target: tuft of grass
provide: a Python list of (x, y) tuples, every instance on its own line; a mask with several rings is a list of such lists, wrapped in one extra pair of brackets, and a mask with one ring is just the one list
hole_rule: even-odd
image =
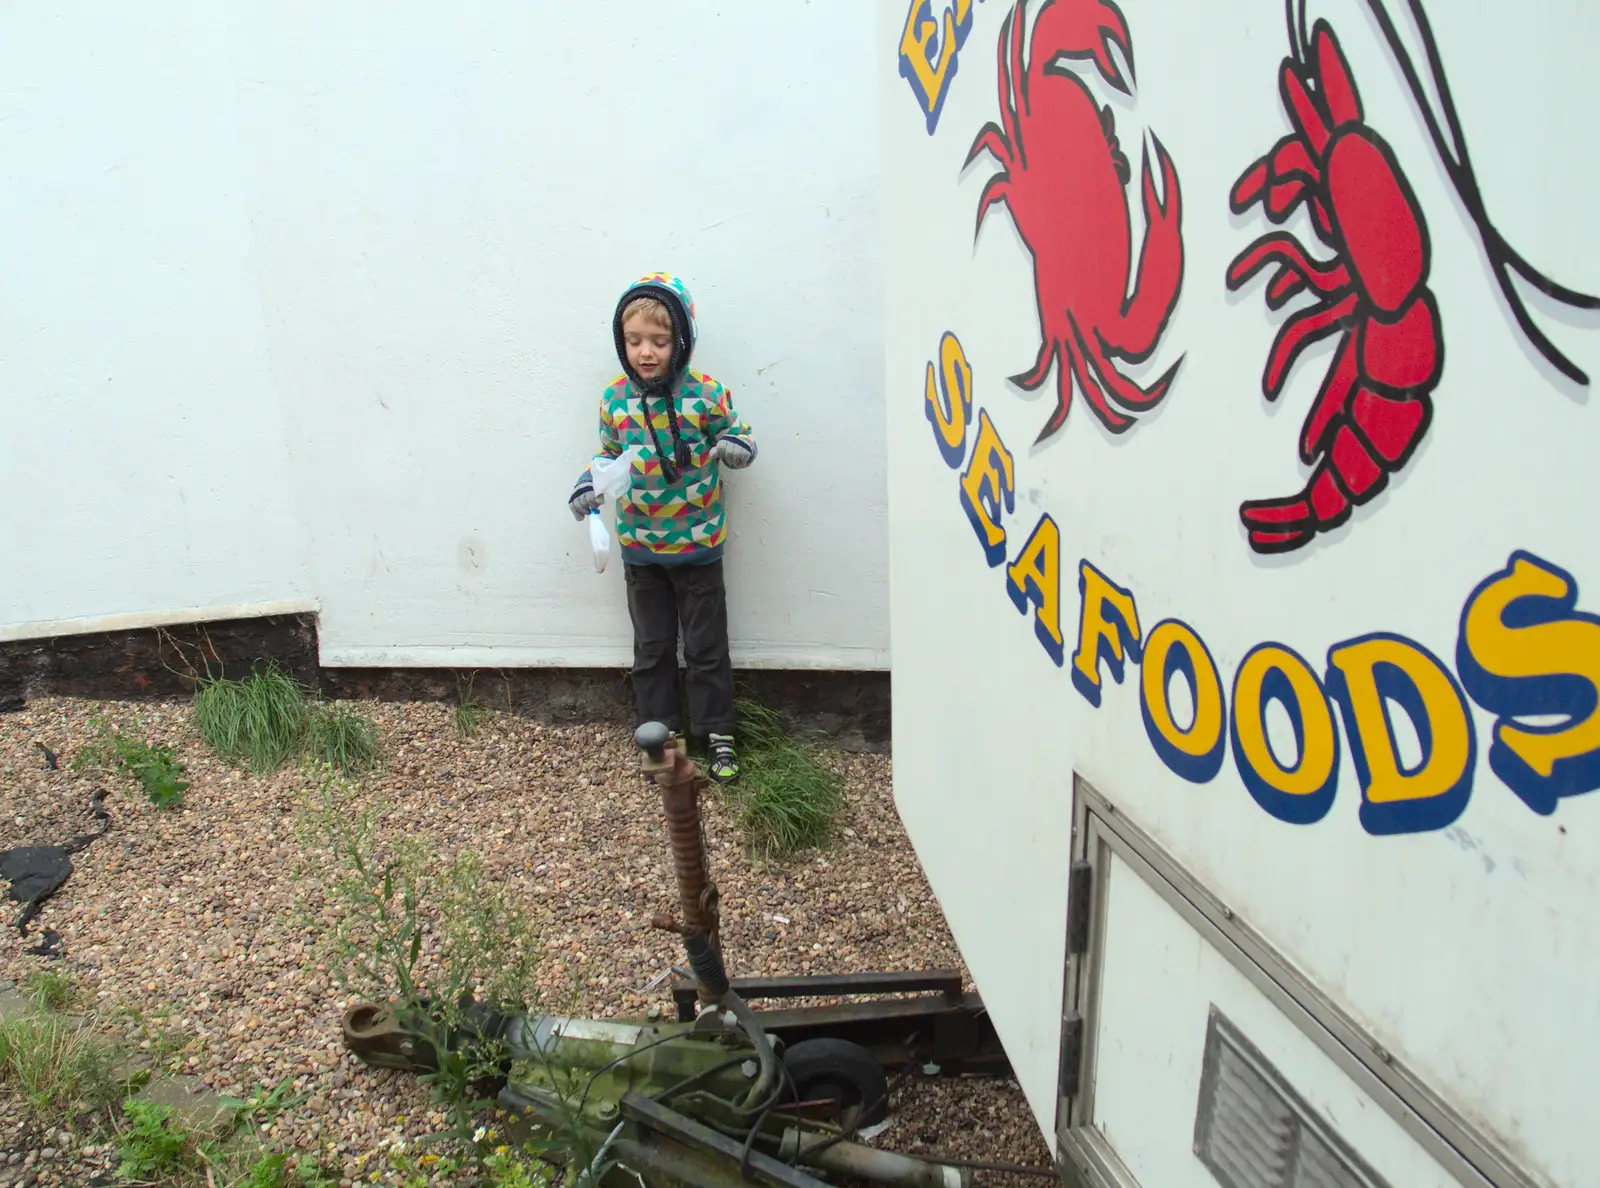
[(223, 761), (248, 766), (259, 774), (275, 770), (301, 749), (308, 731), (310, 712), (305, 689), (273, 660), (255, 668), (249, 677), (239, 680), (204, 678), (196, 692), (195, 723), (208, 745)]
[(487, 703), (477, 696), (473, 687), (475, 673), (467, 681), (459, 696), (454, 716), (457, 733), (464, 737), (474, 734), (489, 711)]
[(76, 995), (76, 990), (70, 977), (57, 971), (40, 969), (29, 973), (25, 983), (26, 992), (42, 1010), (53, 1012), (59, 1012), (73, 1001)]
[(147, 799), (161, 809), (180, 807), (189, 784), (184, 778), (185, 766), (175, 758), (171, 748), (161, 745), (153, 745), (141, 738), (123, 733), (100, 722), (98, 736), (82, 747), (72, 763), (73, 768), (95, 767), (113, 767), (123, 770), (138, 780)]
[(309, 750), (312, 755), (345, 774), (354, 774), (372, 770), (378, 763), (380, 747), (377, 731), (372, 722), (349, 706), (338, 703), (319, 703), (312, 714), (308, 731)]
[(793, 737), (781, 715), (747, 697), (736, 700), (737, 732), (741, 769), (740, 781), (724, 790), (749, 846), (758, 856), (781, 859), (811, 848), (824, 848), (832, 841), (834, 823), (844, 801), (838, 778), (818, 761), (812, 749)]
[(742, 748), (758, 751), (772, 751), (796, 744), (784, 718), (780, 713), (765, 706), (750, 697), (740, 697), (735, 700), (735, 712), (738, 739)]
[(86, 1028), (80, 1028), (61, 1017), (27, 1015), (0, 1022), (0, 1083), (11, 1085), (41, 1123), (109, 1105), (119, 1097), (122, 1089), (113, 1075), (117, 1048), (107, 1039)]
[(345, 705), (318, 701), (275, 661), (267, 661), (244, 679), (204, 678), (197, 689), (194, 722), (203, 739), (219, 758), (262, 774), (275, 771), (294, 755), (307, 754), (351, 775), (373, 769), (379, 761), (380, 741), (376, 728), (367, 718)]

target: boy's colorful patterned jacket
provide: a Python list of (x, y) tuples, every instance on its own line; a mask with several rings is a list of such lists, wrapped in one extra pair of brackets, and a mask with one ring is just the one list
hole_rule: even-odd
[[(748, 450), (753, 461), (757, 447), (750, 427), (740, 421), (727, 388), (708, 375), (689, 369), (697, 331), (693, 300), (680, 278), (657, 272), (634, 283), (621, 296), (614, 315), (614, 339), (624, 372), (607, 387), (600, 401), (598, 454), (615, 458), (631, 445), (640, 448), (630, 487), (616, 509), (617, 534), (624, 562), (639, 564), (692, 564), (713, 562), (721, 556), (727, 531), (719, 463), (713, 453), (718, 441), (730, 441)], [(641, 295), (661, 299), (673, 317), (675, 344), (670, 374), (665, 380), (645, 381), (628, 366), (621, 324), (623, 307)], [(594, 485), (587, 467), (574, 487), (573, 497)]]

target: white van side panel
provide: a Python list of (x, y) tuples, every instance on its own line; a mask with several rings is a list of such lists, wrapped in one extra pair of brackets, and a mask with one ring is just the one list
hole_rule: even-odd
[[(1600, 1163), (1600, 1132), (1588, 1116), (1591, 1055), (1600, 1045), (1600, 755), (1600, 536), (1594, 532), (1600, 316), (1581, 296), (1600, 293), (1600, 233), (1589, 206), (1600, 170), (1586, 146), (1600, 101), (1600, 8), (1575, 0), (1511, 8), (1478, 0), (1162, 3), (1151, 0), (881, 0), (880, 51), (886, 179), (887, 388), (897, 803), (1045, 1132), (1054, 1128), (1073, 776), (1082, 776), (1131, 813), (1212, 895), (1246, 913), (1265, 938), (1536, 1184), (1578, 1184)], [(1321, 225), (1310, 197), (1337, 211), (1342, 232)]]

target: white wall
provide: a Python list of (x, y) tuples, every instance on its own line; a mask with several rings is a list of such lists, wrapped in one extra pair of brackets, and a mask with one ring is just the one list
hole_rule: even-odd
[(726, 382), (762, 446), (757, 467), (730, 477), (729, 607), (736, 664), (868, 668), (887, 666), (877, 108), (871, 81), (872, 13), (842, 0), (766, 5), (542, 5), (483, 0), (452, 6), (301, 3), (217, 5), (171, 1), (135, 12), (99, 3), (56, 17), (17, 12), (7, 19), (0, 98), (5, 331), (6, 473), (13, 491), (38, 494), (0, 515), (7, 578), (0, 588), (0, 632), (23, 636), (46, 621), (285, 601), (319, 606), (325, 664), (623, 664), (631, 653), (618, 564), (598, 576), (563, 501), (594, 444), (598, 396), (618, 370), (608, 325), (622, 287), (661, 267), (686, 277), (701, 312), (697, 365)]
[[(1372, 125), (1391, 143), (1428, 226), (1445, 352), (1430, 428), (1401, 474), (1343, 527), (1290, 554), (1263, 557), (1248, 547), (1238, 511), (1244, 500), (1292, 493), (1310, 477), (1296, 444), (1338, 340), (1307, 349), (1275, 405), (1262, 399), (1261, 370), (1287, 314), (1266, 309), (1263, 277), (1230, 295), (1223, 280), (1232, 258), (1273, 227), (1257, 208), (1235, 215), (1227, 203), (1235, 180), (1291, 128), (1278, 98), (1278, 70), (1288, 46), (1281, 3), (1177, 5), (1125, 0), (1139, 80), (1132, 100), (1115, 96), (1085, 60), (1070, 66), (1111, 109), (1135, 175), (1129, 194), (1137, 238), (1141, 130), (1149, 126), (1173, 155), (1181, 181), (1184, 272), (1174, 314), (1147, 364), (1124, 368), (1146, 383), (1183, 357), (1174, 388), (1157, 409), (1121, 436), (1104, 431), (1078, 390), (1064, 429), (1040, 446), (1032, 444), (1055, 401), (1054, 375), (1039, 393), (1022, 393), (1005, 378), (1028, 370), (1040, 344), (1033, 265), (1006, 206), (995, 206), (974, 242), (980, 195), (999, 167), (987, 157), (961, 168), (983, 124), (999, 119), (995, 50), (1010, 3), (933, 3), (972, 14), (934, 133), (897, 63), (909, 0), (881, 0), (878, 69), (885, 115), (889, 418), (897, 803), (1045, 1130), (1054, 1124), (1073, 770), (1080, 771), (1518, 1160), (1552, 1183), (1575, 1183), (1600, 1162), (1600, 1137), (1582, 1110), (1600, 1026), (1596, 868), (1600, 870), (1600, 795), (1568, 795), (1549, 816), (1533, 811), (1487, 762), (1497, 718), (1472, 702), (1471, 793), (1459, 815), (1434, 797), (1432, 820), (1409, 832), (1375, 835), (1362, 824), (1364, 777), (1352, 760), (1351, 731), (1336, 709), (1340, 755), (1332, 807), (1315, 823), (1286, 824), (1252, 800), (1225, 737), (1219, 771), (1197, 783), (1179, 777), (1154, 750), (1140, 711), (1141, 666), (1131, 658), (1120, 682), (1100, 663), (1098, 707), (1070, 679), (1080, 628), (1079, 562), (1088, 561), (1135, 597), (1141, 634), (1172, 617), (1198, 631), (1215, 661), (1230, 716), (1234, 677), (1247, 652), (1266, 640), (1292, 647), (1325, 683), (1331, 646), (1374, 632), (1396, 633), (1433, 654), (1459, 684), (1458, 622), (1471, 592), (1525, 548), (1576, 578), (1578, 611), (1600, 613), (1600, 546), (1592, 527), (1600, 430), (1592, 390), (1560, 378), (1531, 350), (1488, 271), (1483, 248), (1361, 3), (1312, 5), (1336, 24)], [(1593, 5), (1549, 0), (1510, 22), (1490, 3), (1427, 4), (1490, 213), (1511, 244), (1566, 285), (1600, 292), (1600, 234), (1584, 201), (1598, 178), (1588, 144), (1600, 83), (1586, 61), (1600, 28)], [(973, 421), (985, 409), (1014, 460), (1014, 509), (1002, 513), (1004, 564), (1014, 563), (1045, 512), (1059, 528), (1060, 659), (1039, 645), (1033, 606), (1019, 613), (959, 500), (977, 429), (968, 429), (954, 470), (942, 458), (924, 402), (924, 373), (946, 331), (957, 335), (973, 372)], [(1032, 89), (1029, 162), (1069, 180), (1105, 163), (1103, 143), (1069, 137), (1069, 104)], [(1050, 208), (1044, 189), (1033, 233), (1078, 284), (1110, 238), (1085, 205)], [(1591, 376), (1600, 373), (1600, 317), (1529, 298), (1534, 321)], [(1592, 620), (1551, 654), (1578, 673), (1555, 699), (1581, 722), (1600, 672)], [(1286, 716), (1270, 711), (1270, 736), (1282, 763), (1296, 755)], [(1403, 711), (1388, 705), (1402, 755), (1421, 752)], [(1111, 323), (1085, 295), (1072, 308), (1089, 328)], [(1328, 259), (1300, 215), (1286, 227)], [(1539, 663), (1525, 639), (1510, 657)], [(1057, 0), (1057, 14), (1095, 7)], [(1193, 717), (1177, 692), (1176, 721)]]

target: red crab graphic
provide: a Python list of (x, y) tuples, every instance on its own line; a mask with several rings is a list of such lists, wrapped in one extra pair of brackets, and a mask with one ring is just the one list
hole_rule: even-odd
[(1035, 288), (1042, 343), (1032, 369), (1011, 381), (1028, 391), (1039, 388), (1057, 363), (1057, 407), (1036, 440), (1054, 435), (1068, 416), (1074, 378), (1100, 421), (1115, 434), (1134, 424), (1132, 414), (1152, 409), (1167, 394), (1182, 358), (1146, 389), (1117, 370), (1114, 360), (1141, 362), (1155, 350), (1178, 297), (1183, 268), (1178, 175), (1159, 140), (1154, 148), (1161, 167), (1163, 200), (1157, 196), (1148, 151), (1143, 159), (1142, 194), (1147, 227), (1133, 294), (1128, 297), (1132, 236), (1127, 190), (1132, 171), (1116, 137), (1112, 108), (1097, 104), (1085, 82), (1057, 62), (1062, 58), (1091, 59), (1109, 85), (1126, 94), (1130, 90), (1110, 51), (1114, 44), (1133, 67), (1127, 23), (1112, 0), (1047, 0), (1039, 9), (1023, 65), (1026, 0), (1019, 0), (1003, 24), (997, 50), (1000, 124), (987, 123), (976, 137), (963, 168), (987, 150), (1004, 168), (984, 188), (977, 213), (977, 229), (991, 206), (1004, 202), (1034, 262)]
[(1346, 521), (1353, 507), (1374, 498), (1411, 456), (1431, 420), (1431, 395), (1443, 367), (1443, 345), (1436, 301), (1427, 284), (1431, 253), (1427, 228), (1415, 197), (1388, 144), (1363, 121), (1362, 103), (1335, 35), (1324, 20), (1316, 23), (1309, 61), (1286, 57), (1279, 72), (1281, 97), (1295, 129), (1237, 180), (1230, 201), (1236, 214), (1261, 201), (1269, 220), (1280, 225), (1304, 202), (1318, 237), (1335, 255), (1330, 262), (1315, 260), (1290, 233), (1275, 232), (1256, 240), (1231, 263), (1226, 280), (1235, 291), (1263, 267), (1278, 265), (1265, 300), (1275, 310), (1309, 285), (1319, 300), (1288, 317), (1278, 334), (1263, 374), (1263, 393), (1276, 400), (1296, 357), (1310, 344), (1337, 332), (1344, 336), (1301, 432), (1300, 457), (1315, 469), (1304, 490), (1292, 497), (1247, 501), (1240, 509), (1253, 549), (1263, 553), (1290, 551)]

